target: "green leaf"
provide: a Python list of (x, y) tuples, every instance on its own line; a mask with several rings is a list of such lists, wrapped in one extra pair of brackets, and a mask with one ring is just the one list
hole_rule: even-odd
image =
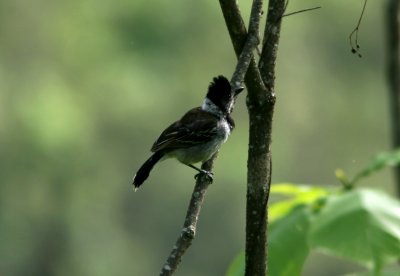
[(360, 172), (355, 176), (351, 182), (353, 185), (360, 179), (368, 176), (372, 173), (380, 170), (388, 166), (396, 166), (400, 165), (400, 149), (397, 150), (392, 152), (386, 153), (382, 153), (376, 156), (372, 163), (366, 168)]
[(298, 185), (287, 183), (280, 183), (278, 184), (273, 184), (271, 187), (271, 192), (277, 194), (281, 194), (291, 196), (289, 199), (280, 201), (271, 205), (269, 208), (269, 215), (268, 215), (270, 223), (282, 217), (288, 213), (294, 208), (300, 205), (309, 205), (313, 204), (320, 199), (323, 198), (329, 194), (328, 190), (316, 186)]
[[(307, 244), (307, 238), (311, 213), (310, 207), (305, 206), (299, 206), (294, 209), (286, 216), (270, 224), (268, 235), (268, 254), (269, 258), (268, 265), (268, 274), (273, 275), (286, 276), (301, 275), (302, 268), (309, 251)], [(245, 257), (244, 253), (240, 253), (235, 259), (230, 266), (226, 275), (229, 276), (243, 276), (245, 269)]]
[[(297, 185), (293, 183), (274, 183), (271, 187), (271, 193), (275, 193), (287, 195), (296, 195), (304, 191), (304, 186), (300, 185)], [(308, 187), (309, 186), (306, 186), (306, 190)]]
[(383, 264), (400, 257), (400, 202), (380, 192), (366, 189), (358, 189), (329, 197), (321, 211), (317, 214), (312, 222), (310, 233), (310, 243), (312, 247), (318, 248), (326, 252), (352, 260), (364, 265), (369, 266), (374, 265), (375, 271), (379, 271)]
[(226, 275), (227, 276), (243, 276), (245, 273), (245, 256), (244, 252), (240, 252), (235, 258), (229, 267), (227, 272)]
[[(390, 270), (384, 271), (379, 273), (379, 276), (399, 276), (400, 274), (400, 269), (396, 269), (398, 270)], [(347, 274), (344, 276), (373, 276), (377, 275), (372, 272), (362, 272), (360, 273), (355, 273)]]
[(290, 183), (275, 183), (271, 185), (271, 193), (276, 194), (280, 194), (290, 196), (296, 196), (311, 193), (327, 193), (327, 190), (320, 187), (307, 185), (298, 184)]
[(290, 276), (297, 275), (301, 275), (302, 268), (309, 252), (309, 248), (307, 244), (308, 229), (310, 225), (311, 209), (307, 206), (299, 206), (294, 209), (289, 214), (270, 224), (268, 237), (269, 255), (268, 265), (269, 275)]

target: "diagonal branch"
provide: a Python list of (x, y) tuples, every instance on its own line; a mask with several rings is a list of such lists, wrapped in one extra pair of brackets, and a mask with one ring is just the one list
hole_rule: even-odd
[[(173, 274), (177, 268), (180, 262), (182, 257), (191, 244), (195, 236), (198, 219), (207, 189), (210, 183), (206, 177), (199, 177), (196, 182), (189, 205), (181, 233), (165, 263), (161, 270), (160, 275), (165, 276)], [(251, 14), (250, 25), (250, 30), (252, 30), (245, 43), (237, 65), (231, 81), (232, 86), (240, 86), (243, 81), (243, 78), (252, 59), (252, 53), (259, 41), (258, 34), (259, 23), (261, 14), (262, 4), (262, 0), (254, 0)], [(209, 171), (211, 171), (217, 155), (216, 153), (211, 159), (202, 165), (202, 169)], [(255, 66), (254, 59), (253, 62)]]
[[(239, 58), (246, 42), (247, 36), (247, 31), (243, 20), (238, 6), (237, 1), (227, 0), (219, 0), (221, 8), (229, 33), (236, 55)], [(248, 92), (249, 93), (263, 89), (263, 85), (261, 77), (254, 57), (252, 57), (245, 77), (245, 82)], [(257, 31), (257, 38), (258, 36), (258, 29)]]
[[(208, 186), (211, 184), (207, 177), (198, 177), (194, 188), (187, 212), (182, 230), (180, 235), (175, 244), (162, 269), (160, 273), (161, 276), (173, 275), (178, 266), (180, 262), (182, 257), (191, 244), (195, 236), (198, 219)], [(218, 155), (216, 153), (211, 159), (203, 164), (201, 168), (208, 171), (211, 171), (213, 167), (213, 163)]]
[[(250, 65), (253, 61), (255, 63), (253, 56), (253, 51), (259, 43), (259, 27), (260, 19), (262, 11), (263, 0), (254, 0), (253, 3), (250, 18), (249, 27), (249, 31), (246, 35), (246, 41), (243, 48), (241, 49), (236, 69), (232, 77), (231, 82), (232, 86), (241, 86)], [(230, 0), (230, 4), (234, 3)]]

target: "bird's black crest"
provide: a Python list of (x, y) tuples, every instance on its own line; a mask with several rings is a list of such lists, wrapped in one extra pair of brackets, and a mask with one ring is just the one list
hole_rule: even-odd
[(230, 94), (231, 92), (231, 86), (227, 78), (221, 75), (220, 76), (213, 78), (213, 82), (210, 83), (207, 96), (208, 96), (211, 94)]
[(230, 101), (232, 96), (232, 92), (230, 83), (227, 78), (221, 75), (220, 76), (213, 78), (213, 82), (211, 82), (208, 88), (207, 98), (209, 98), (212, 102), (218, 106), (224, 111), (225, 111), (225, 104)]

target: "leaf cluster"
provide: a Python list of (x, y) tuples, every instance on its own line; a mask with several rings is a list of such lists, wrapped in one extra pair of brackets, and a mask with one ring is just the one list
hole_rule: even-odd
[[(311, 251), (317, 251), (336, 256), (355, 262), (365, 267), (368, 271), (367, 275), (399, 275), (400, 271), (384, 271), (386, 265), (396, 262), (400, 257), (400, 201), (378, 190), (363, 188), (352, 189), (358, 180), (386, 167), (400, 165), (400, 150), (378, 155), (371, 164), (361, 171), (351, 180), (347, 178), (342, 170), (335, 172), (339, 180), (345, 187), (341, 189), (330, 189), (319, 186), (301, 185), (290, 183), (272, 184), (271, 193), (284, 198), (269, 207), (269, 275), (301, 275), (304, 264)], [(244, 254), (239, 254), (231, 265), (227, 273), (228, 276), (243, 275), (244, 267)]]

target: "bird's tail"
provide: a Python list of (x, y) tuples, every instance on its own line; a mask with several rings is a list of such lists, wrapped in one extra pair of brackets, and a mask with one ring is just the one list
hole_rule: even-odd
[(132, 186), (133, 184), (135, 190), (139, 188), (148, 177), (151, 171), (154, 166), (164, 155), (164, 153), (157, 151), (159, 152), (156, 152), (142, 165), (133, 178), (133, 181)]

